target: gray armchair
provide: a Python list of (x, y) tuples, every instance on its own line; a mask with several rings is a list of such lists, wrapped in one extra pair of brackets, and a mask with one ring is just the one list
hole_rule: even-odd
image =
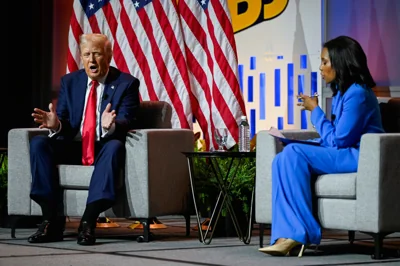
[[(129, 132), (126, 141), (126, 165), (124, 173), (117, 183), (117, 195), (116, 204), (102, 215), (109, 217), (116, 217), (139, 220), (143, 223), (144, 235), (137, 238), (139, 242), (148, 242), (150, 238), (150, 223), (156, 216), (171, 215), (183, 215), (186, 219), (186, 233), (189, 234), (190, 224), (187, 198), (189, 191), (189, 174), (185, 156), (180, 152), (193, 150), (194, 135), (191, 129), (171, 129), (171, 122), (172, 107), (167, 103), (159, 101), (143, 101), (140, 106), (138, 117), (138, 124), (143, 126), (142, 129), (133, 130)], [(32, 137), (39, 134), (48, 134), (48, 130), (43, 130), (31, 128), (18, 128), (9, 131), (8, 144), (8, 213), (12, 218), (12, 237), (15, 237), (15, 229), (21, 216), (41, 216), (41, 208), (29, 198), (31, 181), (29, 154), (29, 142)], [(84, 213), (90, 179), (94, 166), (66, 165), (58, 165), (60, 182), (64, 190), (64, 216), (79, 217)]]
[[(392, 233), (400, 231), (400, 202), (398, 198), (400, 191), (400, 133), (386, 133), (384, 134), (363, 134), (361, 141), (358, 171), (354, 173), (321, 175), (317, 177), (314, 187), (317, 205), (314, 211), (320, 222), (322, 228), (331, 229), (348, 230), (350, 243), (354, 241), (354, 232), (359, 231), (373, 236), (375, 245), (374, 258), (378, 259), (382, 257), (382, 243), (385, 236)], [(255, 221), (260, 224), (260, 247), (263, 247), (263, 234), (264, 224), (271, 224), (272, 219), (271, 176), (272, 161), (275, 155), (283, 149), (282, 145), (266, 131), (262, 131), (257, 134), (256, 178), (255, 205)], [(306, 130), (285, 130), (281, 132), (287, 137), (305, 140), (318, 137), (316, 131)]]

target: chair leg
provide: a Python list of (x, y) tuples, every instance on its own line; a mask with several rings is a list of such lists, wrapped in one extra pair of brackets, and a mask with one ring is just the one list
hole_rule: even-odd
[(190, 236), (190, 214), (185, 214), (184, 216), (186, 224), (186, 232), (185, 234), (187, 237)]
[(153, 219), (154, 218), (149, 218), (145, 219), (140, 219), (141, 224), (142, 222), (143, 228), (143, 235), (138, 237), (137, 240), (137, 242), (150, 242), (152, 239), (152, 235), (150, 231), (150, 225)]
[(372, 259), (381, 259), (384, 257), (383, 254), (383, 240), (385, 237), (385, 236), (390, 234), (394, 232), (382, 232), (378, 233), (362, 232), (369, 235), (373, 237), (374, 241), (374, 252), (371, 256)]
[(36, 227), (39, 222), (40, 224), (41, 218), (40, 216), (35, 216), (15, 215), (10, 215), (8, 218), (8, 223), (11, 229), (11, 238), (16, 238), (15, 232), (17, 227), (22, 224), (24, 228), (32, 228)]
[(259, 245), (261, 249), (263, 246), (263, 241), (264, 233), (265, 225), (263, 224), (259, 224)]
[(353, 243), (355, 239), (355, 231), (348, 231), (348, 239), (351, 245), (352, 243), (353, 245)]
[(13, 216), (9, 216), (9, 223), (11, 230), (11, 238), (16, 238), (15, 233), (18, 223), (23, 217), (24, 216), (15, 215), (11, 215)]
[(378, 233), (376, 234), (372, 234), (372, 235), (374, 239), (374, 254), (371, 255), (371, 258), (374, 259), (381, 259), (383, 258), (382, 249), (383, 244), (383, 240), (385, 236), (385, 234), (382, 234)]

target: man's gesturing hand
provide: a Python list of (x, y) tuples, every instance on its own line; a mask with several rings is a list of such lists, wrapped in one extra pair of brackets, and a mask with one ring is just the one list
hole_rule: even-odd
[(32, 113), (32, 117), (34, 117), (34, 121), (39, 124), (39, 128), (43, 129), (44, 128), (45, 128), (57, 131), (60, 125), (60, 122), (58, 118), (52, 103), (50, 103), (49, 106), (49, 112), (47, 112), (43, 110), (38, 108), (34, 108), (34, 113)]
[(110, 111), (111, 109), (111, 103), (108, 103), (102, 115), (101, 122), (102, 127), (107, 130), (109, 130), (114, 122), (115, 120), (116, 114), (115, 110)]

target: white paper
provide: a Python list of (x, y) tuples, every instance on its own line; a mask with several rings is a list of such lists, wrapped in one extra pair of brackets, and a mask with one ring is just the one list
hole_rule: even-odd
[(273, 127), (271, 127), (268, 131), (270, 135), (271, 135), (278, 138), (286, 138), (277, 128)]

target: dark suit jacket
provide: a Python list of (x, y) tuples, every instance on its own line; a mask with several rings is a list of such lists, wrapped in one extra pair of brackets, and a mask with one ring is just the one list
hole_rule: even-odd
[[(115, 123), (116, 125), (115, 130), (112, 135), (106, 137), (106, 139), (119, 139), (124, 140), (126, 136), (127, 131), (135, 127), (137, 112), (140, 104), (139, 93), (139, 80), (129, 74), (124, 73), (113, 67), (110, 67), (108, 75), (105, 82), (105, 87), (101, 103), (100, 116), (109, 102), (111, 105), (111, 110), (115, 110), (117, 115)], [(76, 136), (79, 131), (82, 120), (85, 101), (85, 95), (88, 81), (88, 77), (84, 69), (83, 69), (64, 75), (61, 79), (61, 87), (58, 99), (57, 108), (57, 114), (62, 124), (62, 128), (57, 138), (72, 140)]]

